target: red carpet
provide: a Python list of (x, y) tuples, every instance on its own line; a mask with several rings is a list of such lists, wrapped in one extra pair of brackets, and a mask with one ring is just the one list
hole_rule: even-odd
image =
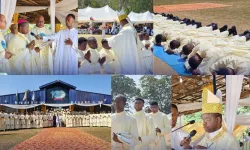
[(51, 128), (49, 129), (45, 129), (36, 135), (29, 139), (17, 145), (12, 149), (15, 150), (110, 150), (111, 148), (111, 144), (105, 141), (94, 136), (84, 132), (78, 129), (70, 128)]
[(171, 12), (181, 11), (194, 10), (205, 9), (214, 8), (218, 8), (230, 6), (231, 5), (226, 5), (214, 3), (194, 3), (192, 4), (186, 4), (170, 5), (164, 5), (154, 6), (154, 12), (160, 13)]

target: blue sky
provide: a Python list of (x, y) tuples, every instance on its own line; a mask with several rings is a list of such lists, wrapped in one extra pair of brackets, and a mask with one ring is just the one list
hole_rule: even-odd
[(43, 85), (56, 80), (60, 80), (73, 85), (75, 86), (77, 90), (87, 91), (92, 92), (106, 94), (111, 94), (111, 76), (107, 75), (71, 75), (73, 76), (67, 75), (68, 76), (60, 75), (55, 75), (51, 76), (47, 75), (41, 75), (37, 76), (33, 75), (22, 75), (18, 76), (0, 76), (0, 95), (13, 94), (18, 90), (19, 93), (24, 91), (28, 89), (31, 90), (39, 90), (39, 86)]

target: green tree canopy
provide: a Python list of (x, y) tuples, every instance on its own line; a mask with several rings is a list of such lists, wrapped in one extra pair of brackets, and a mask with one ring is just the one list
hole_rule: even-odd
[(123, 8), (126, 13), (130, 13), (132, 11), (137, 13), (144, 12), (148, 11), (153, 12), (153, 0), (79, 0), (78, 3), (79, 10), (87, 7), (88, 6), (95, 8), (99, 8), (105, 6), (105, 5), (109, 5), (112, 9), (120, 11)]

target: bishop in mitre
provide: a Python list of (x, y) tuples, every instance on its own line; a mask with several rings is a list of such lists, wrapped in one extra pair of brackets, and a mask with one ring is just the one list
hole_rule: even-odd
[(221, 149), (230, 150), (238, 150), (240, 149), (239, 144), (234, 136), (225, 129), (222, 125), (223, 120), (222, 119), (222, 106), (220, 98), (216, 97), (212, 92), (205, 88), (203, 91), (202, 96), (202, 114), (203, 126), (205, 130), (205, 135), (201, 141), (194, 147), (189, 146), (190, 140), (186, 138), (185, 137), (181, 143), (185, 149), (210, 149), (217, 150)]
[(109, 45), (113, 50), (120, 63), (121, 69), (121, 71), (117, 73), (120, 74), (142, 74), (143, 72), (142, 62), (141, 58), (141, 47), (138, 47), (138, 44), (142, 41), (140, 41), (136, 31), (133, 26), (130, 22), (128, 17), (124, 12), (122, 9), (118, 17), (120, 24), (122, 28), (118, 34), (111, 37), (107, 39)]
[[(52, 43), (52, 41), (46, 41), (38, 40), (34, 37), (36, 35), (39, 35), (44, 36), (53, 34), (53, 32), (49, 29), (44, 26), (45, 21), (43, 16), (40, 15), (36, 17), (36, 25), (30, 32), (29, 37), (31, 40), (35, 40), (36, 46), (38, 46), (40, 49), (40, 59), (39, 70), (41, 74), (45, 75), (49, 75), (53, 74), (53, 59), (55, 47), (55, 42)], [(35, 35), (33, 36), (31, 35), (31, 34)]]
[(8, 46), (9, 51), (13, 54), (13, 57), (9, 60), (11, 68), (11, 73), (9, 74), (15, 74), (20, 75), (25, 74), (29, 75), (33, 74), (35, 75), (39, 74), (38, 65), (39, 67), (40, 61), (39, 57), (40, 49), (37, 47), (35, 47), (35, 42), (34, 40), (30, 41), (28, 38), (29, 28), (29, 24), (26, 20), (22, 19), (21, 18), (18, 22), (18, 33), (9, 41)]
[(111, 125), (112, 143), (111, 141), (112, 146), (111, 150), (128, 150), (133, 149), (135, 145), (137, 145), (139, 141), (138, 138), (139, 138), (138, 133), (137, 123), (135, 118), (128, 115), (124, 110), (124, 108), (126, 104), (126, 97), (122, 95), (119, 95), (115, 97), (115, 102), (114, 100), (116, 113), (111, 116)]

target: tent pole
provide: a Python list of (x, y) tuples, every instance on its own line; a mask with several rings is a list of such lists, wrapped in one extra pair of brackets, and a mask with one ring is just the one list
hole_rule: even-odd
[(213, 75), (213, 85), (214, 93), (215, 95), (217, 90), (216, 87), (216, 75)]

